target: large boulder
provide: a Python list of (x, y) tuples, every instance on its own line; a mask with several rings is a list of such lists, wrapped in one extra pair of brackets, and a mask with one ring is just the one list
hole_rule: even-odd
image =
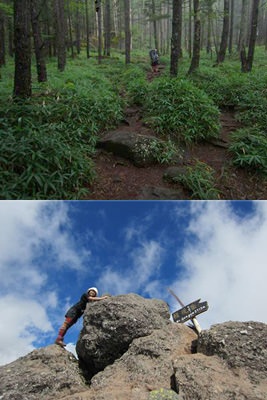
[(33, 351), (27, 355), (7, 365), (0, 367), (0, 400), (46, 400), (59, 399), (65, 395), (82, 391), (87, 389), (83, 376), (81, 374), (78, 363), (75, 357), (69, 352), (56, 345), (50, 345), (50, 346), (38, 349)]
[(102, 148), (109, 152), (111, 152), (116, 155), (130, 160), (135, 165), (139, 167), (144, 167), (155, 163), (156, 161), (154, 148), (156, 143), (164, 143), (157, 138), (153, 136), (148, 136), (129, 131), (113, 131), (108, 133), (101, 137), (97, 143), (97, 147)]
[(171, 390), (174, 373), (173, 364), (173, 360), (178, 357), (191, 354), (192, 343), (198, 338), (193, 330), (184, 325), (171, 323), (170, 325), (152, 331), (151, 334), (133, 340), (128, 349), (121, 357), (103, 371), (95, 375), (91, 382), (91, 390), (96, 399), (101, 400), (124, 400), (126, 399), (147, 400), (151, 391), (157, 391), (162, 388)]
[(238, 368), (243, 367), (249, 371), (249, 375), (254, 381), (262, 378), (267, 377), (267, 325), (259, 322), (234, 322), (230, 321), (222, 324), (213, 325), (210, 329), (202, 332), (198, 342), (197, 351), (209, 356), (216, 355), (225, 360), (230, 368)]
[(253, 384), (250, 380), (249, 374), (243, 369), (236, 370), (229, 368), (226, 361), (221, 359), (217, 356), (207, 356), (198, 353), (187, 356), (181, 356), (174, 361), (173, 366), (175, 373), (175, 389), (181, 396), (183, 400), (190, 400), (194, 399), (203, 400), (267, 400), (267, 382), (262, 379), (258, 384)]
[(159, 187), (151, 186), (145, 185), (147, 186), (144, 186), (140, 195), (138, 196), (138, 200), (176, 200), (183, 199), (186, 197), (182, 188), (171, 189), (163, 187)]
[(88, 304), (84, 314), (84, 323), (76, 348), (78, 355), (86, 365), (86, 368), (94, 374), (102, 370), (124, 354), (128, 349), (132, 341), (136, 338), (149, 335), (155, 329), (161, 329), (171, 324), (168, 306), (163, 300), (147, 299), (134, 294), (111, 297), (102, 301)]

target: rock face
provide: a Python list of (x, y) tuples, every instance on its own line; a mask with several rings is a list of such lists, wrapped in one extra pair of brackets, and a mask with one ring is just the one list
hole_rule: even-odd
[(126, 352), (131, 342), (136, 338), (149, 335), (153, 329), (160, 329), (167, 325), (171, 325), (169, 311), (166, 303), (159, 300), (146, 299), (134, 294), (112, 297), (101, 302), (90, 303), (87, 308), (84, 314), (84, 326), (81, 332), (77, 345), (77, 354), (85, 363), (90, 371), (94, 374), (112, 363)]
[(56, 345), (51, 345), (47, 347), (38, 349), (25, 356), (7, 365), (0, 368), (0, 400), (25, 400), (40, 399), (45, 400), (54, 398), (57, 399), (68, 394), (86, 390), (87, 387), (80, 372), (78, 362), (73, 355)]
[(244, 368), (249, 371), (250, 377), (262, 378), (267, 377), (267, 349), (266, 324), (255, 322), (241, 323), (243, 322), (228, 322), (223, 324), (213, 325), (210, 330), (203, 332), (198, 342), (198, 352), (202, 353), (209, 356), (216, 355), (225, 360), (230, 368)]
[[(191, 349), (192, 343), (197, 337), (195, 333), (189, 328), (185, 326), (171, 323), (170, 325), (163, 328), (154, 330), (148, 335), (134, 339), (126, 353), (103, 371), (94, 376), (91, 383), (91, 387), (96, 399), (103, 400), (110, 398), (115, 400), (116, 398), (127, 399), (146, 400), (150, 391), (160, 388), (171, 388), (171, 381), (174, 373), (173, 366), (173, 360), (182, 354), (191, 354)], [(122, 388), (124, 392), (124, 396), (120, 397)]]
[[(136, 295), (132, 294), (113, 297), (88, 305), (84, 317), (84, 326), (77, 346), (79, 355), (84, 362), (78, 363), (70, 353), (55, 345), (36, 350), (12, 363), (0, 368), (0, 400), (7, 400), (138, 400), (267, 400), (266, 342), (267, 332), (267, 325), (255, 322), (228, 322), (212, 326), (209, 330), (203, 331), (199, 337), (187, 326), (170, 322), (167, 304), (159, 300), (148, 300)], [(94, 375), (89, 383), (83, 379), (86, 373)]]
[(151, 164), (155, 163), (155, 157), (153, 149), (155, 144), (161, 141), (155, 137), (142, 135), (133, 132), (123, 131), (118, 131), (110, 132), (103, 136), (97, 143), (97, 147), (102, 148), (118, 156), (120, 156), (130, 160), (135, 165), (139, 167), (144, 167)]

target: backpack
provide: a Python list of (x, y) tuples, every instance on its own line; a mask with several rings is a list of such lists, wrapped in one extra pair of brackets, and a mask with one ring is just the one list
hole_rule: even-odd
[(150, 54), (151, 61), (154, 62), (158, 61), (158, 55), (156, 51), (154, 50), (150, 50), (149, 54)]

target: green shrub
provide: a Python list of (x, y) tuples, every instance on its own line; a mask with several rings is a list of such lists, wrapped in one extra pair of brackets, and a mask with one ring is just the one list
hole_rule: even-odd
[(51, 198), (55, 199), (68, 198), (78, 198), (83, 194), (88, 193), (88, 190), (82, 189), (85, 183), (90, 184), (94, 177), (94, 171), (92, 162), (89, 157), (91, 153), (92, 149), (89, 145), (79, 144), (71, 145), (62, 135), (58, 135), (58, 132), (47, 132), (42, 129), (22, 131), (21, 129), (9, 129), (1, 132), (0, 151), (1, 156), (0, 163), (1, 173), (0, 184), (1, 188), (0, 199), (40, 199)]
[(253, 73), (248, 76), (247, 85), (247, 90), (243, 92), (238, 105), (238, 110), (237, 119), (244, 124), (248, 126), (253, 126), (256, 124), (261, 127), (261, 129), (266, 131), (267, 123), (267, 112), (266, 114), (267, 106), (267, 73)]
[(235, 106), (239, 104), (242, 93), (245, 87), (245, 83), (247, 78), (246, 75), (236, 71), (228, 74), (223, 72), (220, 67), (214, 68), (203, 67), (192, 75), (191, 79), (193, 80), (194, 84), (203, 90), (212, 98), (216, 105), (220, 107), (225, 106)]
[(214, 175), (215, 171), (211, 167), (206, 164), (202, 162), (198, 161), (194, 166), (190, 166), (186, 167), (186, 174), (181, 174), (177, 176), (177, 182), (184, 184), (185, 188), (192, 192), (192, 199), (198, 199), (207, 200), (218, 199), (220, 198), (219, 191), (215, 187), (215, 180)]
[(140, 78), (136, 78), (130, 81), (127, 86), (127, 98), (129, 99), (129, 103), (131, 104), (135, 104), (142, 107), (145, 102), (145, 100), (148, 95), (148, 82), (145, 78), (141, 77)]
[(250, 167), (267, 174), (267, 135), (258, 126), (250, 128), (243, 128), (236, 131), (231, 135), (231, 144), (229, 150), (233, 153), (234, 157), (234, 163), (242, 167)]
[(79, 198), (89, 190), (83, 188), (92, 182), (95, 176), (93, 164), (91, 158), (95, 148), (96, 136), (101, 131), (115, 127), (119, 120), (123, 118), (122, 102), (110, 82), (92, 67), (91, 69), (81, 67), (78, 74), (67, 71), (61, 74), (55, 70), (48, 83), (41, 84), (35, 83), (33, 98), (26, 101), (13, 102), (11, 96), (7, 102), (7, 84), (5, 88), (5, 93), (0, 98), (0, 158), (1, 190), (0, 197), (13, 199), (28, 198), (42, 199), (47, 198)]
[(186, 80), (173, 79), (169, 78), (160, 78), (154, 80), (149, 86), (149, 92), (145, 102), (146, 118), (150, 125), (160, 133), (169, 136), (175, 141), (181, 141), (186, 143), (190, 143), (211, 137), (217, 137), (220, 129), (219, 112), (217, 108), (204, 92), (196, 87), (190, 82)]

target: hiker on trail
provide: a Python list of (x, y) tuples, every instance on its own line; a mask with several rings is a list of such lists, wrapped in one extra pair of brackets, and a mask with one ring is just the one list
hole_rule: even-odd
[(81, 296), (80, 301), (75, 304), (69, 309), (65, 315), (65, 320), (61, 327), (60, 327), (57, 339), (56, 339), (55, 343), (61, 346), (61, 347), (65, 347), (66, 345), (63, 341), (64, 336), (69, 328), (74, 324), (76, 323), (78, 319), (82, 316), (86, 307), (87, 303), (91, 301), (99, 301), (108, 298), (108, 296), (98, 297), (98, 289), (94, 287), (92, 287), (88, 289), (86, 293), (85, 293)]
[(159, 60), (159, 56), (157, 50), (158, 49), (152, 49), (151, 51), (150, 49), (149, 55), (150, 53), (151, 64), (153, 72), (153, 73), (157, 73), (158, 71)]

